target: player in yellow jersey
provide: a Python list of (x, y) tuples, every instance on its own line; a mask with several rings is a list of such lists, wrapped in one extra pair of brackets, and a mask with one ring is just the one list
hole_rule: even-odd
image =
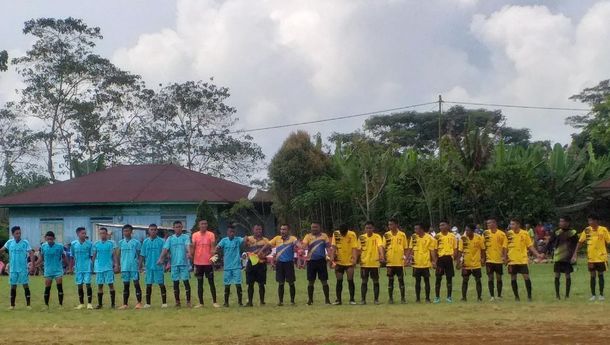
[(519, 274), (523, 275), (529, 302), (532, 298), (532, 288), (531, 281), (529, 277), (528, 259), (528, 250), (533, 254), (540, 259), (544, 258), (544, 255), (539, 253), (535, 248), (528, 232), (521, 228), (521, 222), (517, 219), (511, 219), (510, 224), (510, 229), (507, 233), (508, 245), (508, 271), (511, 276), (511, 285), (516, 301), (520, 300), (517, 281), (517, 275)]
[(360, 268), (362, 282), (361, 285), (361, 304), (366, 304), (366, 296), (368, 288), (368, 281), (370, 277), (373, 280), (374, 296), (374, 303), (379, 305), (379, 271), (380, 263), (384, 261), (384, 256), (383, 241), (380, 235), (374, 232), (375, 228), (373, 223), (369, 221), (366, 222), (364, 227), (365, 233), (359, 236), (359, 253), (361, 270)]
[(334, 267), (337, 281), (336, 286), (336, 298), (335, 305), (342, 305), (343, 275), (347, 274), (348, 288), (350, 297), (349, 302), (352, 306), (356, 304), (355, 299), (354, 269), (358, 255), (358, 239), (356, 233), (350, 230), (346, 224), (341, 224), (338, 230), (334, 231), (331, 243), (331, 249), (330, 254), (332, 267)]
[[(599, 225), (599, 217), (593, 214), (588, 216), (588, 226), (580, 235), (578, 244), (572, 258), (572, 262), (576, 262), (576, 258), (578, 251), (585, 242), (587, 246), (588, 269), (590, 273), (590, 282), (591, 296), (590, 301), (594, 301), (598, 298), (601, 301), (605, 300), (604, 293), (604, 277), (603, 273), (607, 270), (607, 264), (608, 256), (607, 247), (610, 242), (610, 234), (607, 228)], [(596, 276), (599, 281), (599, 297), (596, 296), (595, 287), (596, 289)]]
[(431, 235), (427, 233), (426, 228), (420, 223), (414, 225), (414, 229), (415, 233), (411, 236), (409, 243), (408, 257), (408, 261), (412, 262), (413, 272), (413, 276), (415, 279), (415, 286), (416, 302), (420, 304), (421, 286), (421, 281), (423, 277), (425, 288), (425, 297), (427, 303), (431, 303), (430, 298), (430, 267), (436, 267), (436, 241)]
[(404, 276), (404, 272), (405, 260), (408, 248), (408, 241), (405, 233), (399, 230), (398, 226), (398, 222), (395, 218), (388, 221), (388, 230), (384, 235), (385, 247), (386, 267), (388, 279), (389, 304), (393, 304), (394, 276), (397, 276), (401, 299), (402, 304), (406, 303)]
[(491, 301), (495, 301), (494, 288), (494, 275), (497, 283), (497, 298), (502, 298), (502, 290), (503, 284), (502, 280), (503, 270), (503, 266), (507, 261), (507, 249), (508, 241), (505, 233), (497, 227), (497, 222), (495, 218), (489, 218), (487, 221), (487, 229), (482, 233), (485, 241), (486, 253), (486, 271), (488, 279), (488, 285)]
[(456, 236), (450, 231), (451, 227), (447, 221), (441, 221), (439, 224), (439, 228), (440, 232), (435, 237), (437, 244), (437, 262), (435, 278), (435, 296), (434, 303), (440, 303), (440, 292), (443, 274), (446, 278), (447, 297), (446, 299), (447, 303), (452, 303), (452, 279), (454, 275), (454, 260), (457, 256), (458, 242)]
[(465, 235), (460, 238), (458, 249), (460, 256), (459, 265), (462, 269), (462, 301), (466, 301), (467, 299), (468, 284), (471, 274), (475, 279), (477, 298), (478, 302), (482, 301), (482, 284), (481, 279), (482, 275), (481, 271), (481, 267), (485, 260), (485, 242), (483, 237), (474, 232), (475, 226), (473, 225), (467, 225), (465, 228)]

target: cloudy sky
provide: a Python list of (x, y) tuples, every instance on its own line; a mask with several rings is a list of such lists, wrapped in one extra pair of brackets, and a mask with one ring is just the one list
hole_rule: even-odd
[[(583, 107), (569, 100), (569, 96), (610, 76), (610, 24), (610, 1), (568, 0), (547, 1), (445, 0), (414, 1), (404, 0), (268, 0), (264, 1), (244, 0), (132, 0), (74, 1), (13, 1), (4, 5), (0, 17), (0, 47), (15, 56), (24, 52), (30, 43), (21, 33), (23, 22), (36, 17), (79, 17), (91, 25), (101, 27), (104, 38), (98, 46), (99, 51), (123, 68), (142, 75), (149, 85), (213, 77), (216, 82), (232, 90), (231, 104), (238, 107), (239, 127), (246, 129), (346, 115), (433, 101), (441, 94), (445, 100), (561, 107)], [(566, 143), (572, 130), (563, 121), (574, 112), (505, 109), (510, 126), (531, 128), (533, 137)], [(292, 128), (252, 133), (269, 157), (273, 154)], [(325, 136), (335, 131), (350, 131), (361, 127), (363, 118), (300, 127), (313, 133), (320, 132)], [(14, 73), (1, 73), (0, 78), (0, 102), (12, 99), (19, 82)], [(431, 105), (416, 109), (426, 111), (437, 108)]]

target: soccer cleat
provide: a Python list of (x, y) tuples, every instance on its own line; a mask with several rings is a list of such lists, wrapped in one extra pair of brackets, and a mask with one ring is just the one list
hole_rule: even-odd
[(129, 308), (129, 306), (127, 305), (123, 305), (119, 307), (118, 310), (125, 310)]
[(351, 305), (357, 305), (357, 304), (354, 300), (350, 300), (349, 303)]
[(135, 309), (142, 309), (142, 304), (141, 303), (137, 303), (134, 308)]
[(84, 309), (85, 306), (82, 304), (80, 304), (73, 309), (77, 310), (81, 310)]
[(11, 306), (7, 309), (9, 310), (11, 310), (9, 311), (15, 310), (15, 306)]
[[(220, 308), (220, 305), (218, 303), (214, 302), (213, 305), (214, 308)], [(250, 305), (251, 306), (252, 306), (251, 302)]]
[(492, 296), (489, 301), (492, 302), (496, 301), (495, 297)]
[(325, 303), (325, 305), (331, 305), (333, 304), (329, 301), (331, 300), (326, 300)]
[(601, 294), (598, 298), (599, 301), (605, 301), (605, 297), (602, 295)]
[(280, 301), (277, 305), (278, 307), (282, 307), (284, 304), (281, 302)]
[(483, 302), (482, 298), (478, 297), (480, 298), (477, 298), (477, 302)]
[(374, 305), (378, 305), (381, 303), (377, 300), (375, 300), (374, 303)]
[(192, 306), (190, 302), (187, 302), (186, 304), (186, 308), (192, 308)]
[(596, 300), (596, 296), (595, 295), (589, 298), (590, 303), (591, 302), (594, 302)]
[(465, 298), (461, 298), (460, 301), (463, 302), (467, 302), (467, 299)]
[(532, 302), (533, 301), (531, 297), (528, 297), (527, 300), (528, 302)]
[(181, 308), (181, 303), (180, 302), (176, 302), (175, 305), (176, 308)]
[(92, 304), (90, 303), (88, 303), (86, 307), (87, 310), (93, 310), (94, 308)]
[(313, 305), (313, 301), (309, 301), (305, 304), (309, 306)]
[(147, 309), (151, 308), (151, 305), (149, 304), (144, 304), (143, 309)]
[(365, 300), (363, 300), (359, 303), (362, 305), (366, 305), (367, 304)]
[(163, 304), (162, 303), (161, 308), (166, 309), (164, 308), (168, 308), (168, 304)]
[(515, 301), (518, 302), (520, 302), (520, 297), (515, 297)]
[(229, 304), (228, 303), (224, 303), (223, 306), (223, 307), (228, 308), (229, 306)]
[(246, 303), (245, 307), (253, 307), (253, 306), (252, 302), (247, 302), (249, 303)]
[(440, 299), (439, 297), (435, 297), (433, 302), (434, 304), (438, 304), (440, 303)]
[(264, 306), (267, 304), (263, 301), (261, 301), (260, 304), (260, 306)]
[(290, 302), (291, 307), (292, 306), (296, 306), (296, 303), (294, 302)]
[(452, 297), (447, 297), (446, 300), (447, 303), (452, 303), (453, 302)]
[(388, 304), (394, 304), (394, 300), (393, 299), (389, 299), (388, 302)]
[(100, 310), (104, 307), (102, 305), (98, 305), (94, 308), (97, 310)]
[(428, 298), (426, 298), (425, 302), (429, 304), (432, 303), (430, 299)]
[(202, 304), (198, 304), (194, 306), (194, 309), (198, 309), (203, 308), (204, 305)]
[(32, 310), (32, 307), (29, 305), (27, 305), (26, 308), (26, 310)]
[(338, 306), (343, 304), (342, 303), (342, 302), (337, 300), (338, 301), (336, 301), (332, 304)]
[(405, 299), (401, 299), (401, 304), (407, 304), (407, 300)]

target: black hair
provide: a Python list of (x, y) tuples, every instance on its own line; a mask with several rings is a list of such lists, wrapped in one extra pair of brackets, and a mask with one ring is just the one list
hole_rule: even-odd
[(47, 231), (45, 235), (45, 237), (50, 237), (55, 238), (55, 235), (53, 231)]
[(446, 219), (441, 219), (439, 223), (439, 224), (442, 223), (450, 224), (448, 220)]
[(230, 223), (230, 224), (227, 225), (227, 230), (230, 229), (235, 229), (235, 226), (234, 225)]
[(414, 224), (414, 227), (418, 226), (419, 227), (425, 232), (427, 232), (427, 230), (428, 230), (426, 225), (420, 222)]
[(152, 222), (149, 226), (149, 228), (152, 227), (157, 228), (158, 227), (157, 224), (153, 223)]
[(511, 218), (510, 220), (511, 222), (515, 222), (519, 224), (520, 225), (522, 224), (521, 220), (517, 218)]
[(560, 219), (562, 219), (567, 222), (571, 222), (571, 217), (566, 215), (565, 216), (561, 216)]
[(122, 228), (122, 230), (127, 230), (125, 229), (133, 230), (133, 226), (129, 224), (125, 224)]
[(321, 225), (321, 222), (319, 220), (315, 220), (311, 222), (312, 225), (315, 224)]
[(591, 213), (586, 217), (589, 219), (595, 220), (598, 221), (600, 220), (600, 217), (595, 213)]
[(396, 224), (399, 224), (398, 220), (395, 218), (391, 218), (387, 221), (390, 222), (392, 222)]
[(173, 222), (173, 225), (178, 225), (178, 224), (182, 225), (182, 222), (178, 220), (177, 220)]
[(473, 231), (476, 229), (476, 225), (472, 224), (466, 224), (466, 228), (467, 227)]
[(16, 231), (21, 230), (20, 226), (13, 226), (11, 229), (11, 234), (14, 234)]
[(374, 222), (373, 222), (369, 220), (370, 221), (366, 221), (364, 224), (366, 227), (366, 225), (370, 225), (374, 227), (375, 227), (375, 226)]
[(86, 228), (84, 227), (77, 227), (75, 231), (77, 234), (82, 231), (86, 231)]
[(106, 227), (102, 227), (98, 229), (100, 230), (98, 231), (104, 231), (108, 232), (108, 229)]
[(285, 226), (289, 228), (290, 228), (290, 225), (287, 223), (280, 223), (280, 228), (283, 226)]

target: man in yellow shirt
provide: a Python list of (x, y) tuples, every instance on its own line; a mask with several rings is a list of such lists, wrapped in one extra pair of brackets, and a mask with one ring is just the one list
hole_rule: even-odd
[(488, 279), (488, 284), (489, 292), (491, 297), (490, 301), (494, 301), (496, 297), (494, 293), (494, 274), (497, 284), (497, 298), (502, 299), (502, 290), (503, 284), (502, 280), (503, 270), (503, 266), (507, 261), (507, 249), (508, 241), (505, 233), (497, 227), (497, 222), (495, 218), (489, 218), (487, 221), (487, 229), (483, 233), (486, 250), (486, 271)]
[(426, 228), (420, 223), (414, 225), (414, 229), (415, 233), (411, 236), (409, 243), (408, 257), (412, 263), (413, 271), (413, 276), (415, 279), (415, 286), (416, 302), (420, 304), (421, 286), (421, 281), (423, 277), (425, 288), (425, 297), (427, 303), (431, 303), (430, 296), (430, 267), (436, 267), (436, 240), (426, 232)]
[(368, 288), (368, 283), (369, 277), (373, 280), (374, 296), (374, 303), (379, 305), (379, 272), (380, 262), (384, 261), (384, 254), (383, 241), (380, 235), (374, 232), (375, 228), (373, 223), (369, 221), (365, 223), (365, 233), (359, 236), (359, 253), (361, 270), (360, 268), (362, 282), (361, 285), (361, 304), (366, 304), (366, 296)]
[(387, 275), (389, 280), (388, 283), (389, 303), (393, 305), (394, 277), (395, 275), (397, 277), (401, 298), (401, 303), (406, 304), (404, 277), (404, 273), (405, 259), (408, 248), (408, 242), (405, 233), (399, 230), (398, 221), (392, 218), (388, 222), (388, 231), (384, 234), (386, 265)]
[(327, 248), (330, 248), (330, 239), (321, 229), (321, 223), (317, 221), (311, 222), (310, 232), (303, 239), (301, 243), (303, 249), (307, 248), (307, 265), (306, 263), (308, 286), (308, 300), (307, 305), (313, 305), (314, 287), (316, 276), (321, 282), (325, 299), (325, 304), (329, 305), (331, 304), (329, 296), (328, 275), (326, 255)]
[(511, 276), (511, 285), (516, 301), (520, 300), (517, 281), (517, 275), (521, 274), (524, 279), (529, 302), (532, 298), (532, 288), (531, 281), (529, 277), (528, 260), (528, 250), (533, 254), (540, 259), (544, 258), (544, 255), (540, 254), (535, 248), (529, 234), (526, 230), (521, 229), (521, 222), (516, 219), (511, 219), (510, 224), (510, 229), (507, 234), (508, 244), (508, 271)]
[(481, 279), (482, 275), (481, 270), (482, 263), (485, 262), (485, 242), (483, 237), (474, 232), (474, 225), (467, 225), (465, 228), (465, 235), (460, 238), (458, 249), (460, 255), (463, 281), (462, 282), (462, 302), (467, 300), (468, 283), (471, 274), (475, 279), (477, 298), (478, 302), (482, 301), (482, 284)]
[(436, 234), (437, 250), (437, 260), (435, 286), (435, 296), (434, 303), (440, 303), (440, 292), (443, 274), (445, 275), (447, 280), (446, 284), (447, 290), (447, 296), (446, 300), (448, 303), (452, 303), (452, 279), (454, 275), (454, 265), (453, 260), (457, 256), (458, 242), (456, 237), (450, 230), (451, 227), (447, 221), (441, 221), (439, 224), (440, 233)]
[(343, 275), (347, 273), (348, 288), (350, 297), (349, 304), (356, 305), (355, 297), (354, 269), (358, 254), (358, 239), (356, 233), (350, 230), (346, 224), (341, 224), (338, 230), (334, 231), (331, 243), (331, 264), (334, 268), (337, 281), (336, 286), (336, 298), (335, 305), (342, 305)]
[[(582, 244), (586, 242), (587, 247), (588, 269), (590, 273), (590, 282), (591, 296), (590, 301), (595, 301), (597, 298), (601, 301), (605, 300), (604, 293), (604, 277), (603, 273), (606, 272), (608, 256), (607, 247), (610, 242), (610, 234), (607, 228), (599, 225), (599, 217), (593, 214), (588, 216), (588, 226), (580, 235), (578, 244), (572, 258), (572, 262), (576, 262), (576, 256)], [(596, 289), (596, 276), (599, 281), (599, 297), (596, 296), (595, 287)]]

